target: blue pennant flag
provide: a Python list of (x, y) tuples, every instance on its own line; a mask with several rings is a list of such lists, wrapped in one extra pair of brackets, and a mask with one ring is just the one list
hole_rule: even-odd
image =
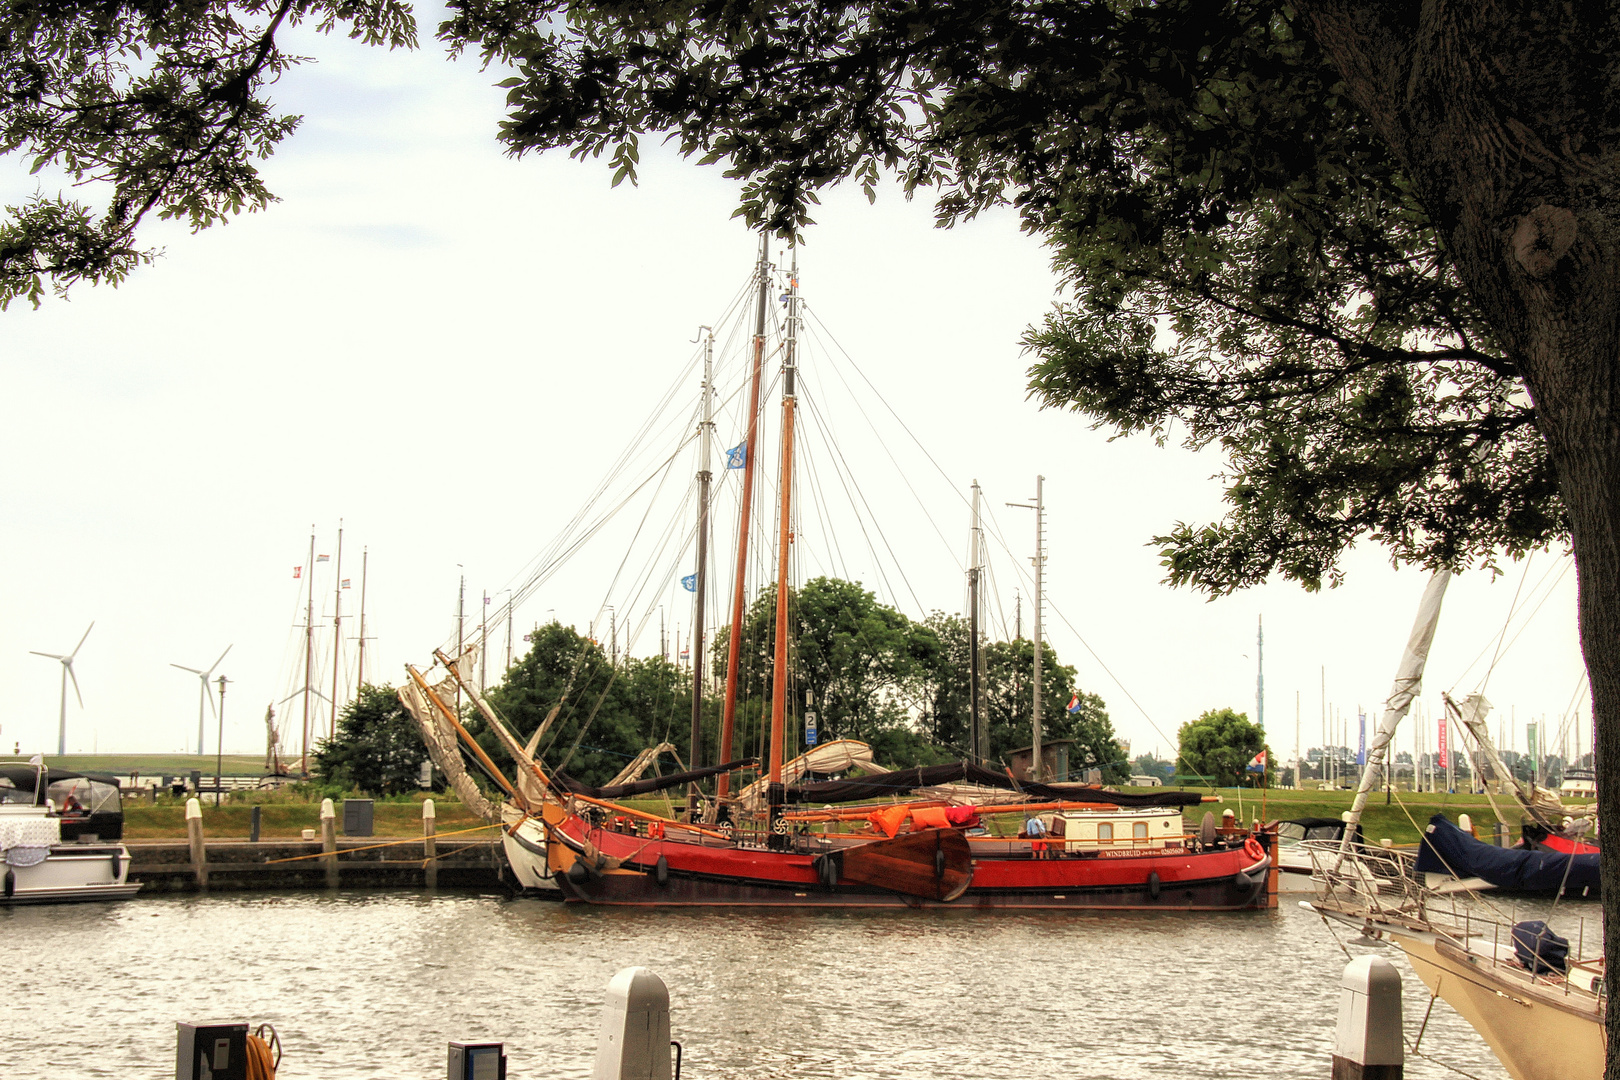
[(744, 468), (746, 461), (746, 442), (726, 451), (726, 469), (732, 469)]
[(687, 591), (691, 592), (695, 592), (696, 586), (696, 573), (681, 578), (682, 587)]

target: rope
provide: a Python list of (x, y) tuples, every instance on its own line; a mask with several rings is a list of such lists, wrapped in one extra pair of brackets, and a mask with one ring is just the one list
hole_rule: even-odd
[[(395, 846), (420, 843), (418, 839), (412, 838), (342, 849), (346, 853), (373, 850)], [(339, 854), (338, 849), (331, 852), (324, 851), (317, 853), (264, 861), (263, 865), (267, 865), (319, 858)], [(445, 837), (497, 828), (505, 828), (501, 824), (495, 823), (442, 833), (436, 833), (436, 837)]]

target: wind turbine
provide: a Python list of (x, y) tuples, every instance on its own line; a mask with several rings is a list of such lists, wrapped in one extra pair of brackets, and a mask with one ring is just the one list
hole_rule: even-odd
[(65, 755), (65, 735), (66, 691), (68, 682), (71, 677), (79, 705), (83, 708), (82, 696), (72, 666), (74, 659), (94, 625), (93, 620), (78, 644), (72, 652), (66, 655), (50, 654), (31, 650), (31, 655), (38, 655), (59, 661), (62, 666), (62, 673), (59, 724), (59, 742), (58, 755)]
[(212, 689), (208, 681), (233, 645), (228, 645), (225, 651), (221, 653), (215, 664), (205, 671), (177, 664), (170, 665), (199, 676), (200, 680), (199, 707), (199, 732), (197, 753), (201, 755), (204, 751), (204, 702), (213, 707), (217, 716), (218, 708), (213, 705)]

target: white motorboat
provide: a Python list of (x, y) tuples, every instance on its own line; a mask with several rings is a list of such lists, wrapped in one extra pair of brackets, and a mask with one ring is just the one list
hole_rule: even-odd
[(112, 776), (50, 769), (39, 761), (0, 764), (0, 904), (47, 903), (130, 898), (141, 886), (127, 881), (130, 862), (129, 852), (121, 842), (123, 820), (119, 782)]

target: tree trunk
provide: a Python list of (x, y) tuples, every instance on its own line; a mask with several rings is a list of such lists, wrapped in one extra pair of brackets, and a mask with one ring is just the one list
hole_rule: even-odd
[(1406, 168), (1425, 209), (1445, 240), (1453, 266), (1522, 376), (1555, 463), (1571, 528), (1578, 575), (1580, 632), (1593, 695), (1595, 766), (1600, 799), (1605, 954), (1609, 973), (1607, 1080), (1620, 1080), (1620, 645), (1620, 316), (1620, 209), (1612, 202), (1620, 141), (1606, 72), (1615, 44), (1606, 5), (1415, 4), (1361, 0), (1302, 0), (1303, 25), (1343, 76), (1347, 90)]

